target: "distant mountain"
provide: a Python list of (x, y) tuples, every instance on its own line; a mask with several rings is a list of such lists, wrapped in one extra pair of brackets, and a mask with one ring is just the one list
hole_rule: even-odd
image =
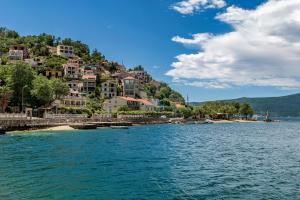
[[(270, 112), (272, 116), (290, 116), (294, 117), (296, 116), (300, 116), (300, 93), (298, 94), (291, 95), (279, 97), (254, 98), (242, 98), (227, 100), (222, 100), (220, 101), (227, 102), (231, 102), (248, 103), (251, 105), (257, 114), (265, 114), (267, 110), (268, 111)], [(195, 102), (190, 104), (195, 105), (200, 105), (206, 102), (204, 102), (198, 103), (200, 102)]]

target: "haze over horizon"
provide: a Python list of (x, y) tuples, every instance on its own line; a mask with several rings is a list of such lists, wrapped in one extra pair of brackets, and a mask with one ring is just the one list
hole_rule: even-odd
[(91, 49), (96, 48), (109, 59), (124, 63), (128, 68), (141, 64), (156, 79), (167, 82), (184, 96), (189, 95), (190, 101), (200, 101), (230, 99), (245, 97), (271, 97), (300, 93), (300, 55), (300, 0), (255, 0), (249, 1), (229, 0), (157, 0), (149, 1), (131, 0), (125, 1), (109, 0), (77, 2), (72, 2), (65, 0), (58, 0), (38, 2), (31, 0), (25, 2), (20, 0), (12, 1), (0, 0), (3, 9), (0, 14), (0, 26), (15, 30), (22, 35), (47, 33), (64, 38), (68, 37), (79, 40), (89, 45)]

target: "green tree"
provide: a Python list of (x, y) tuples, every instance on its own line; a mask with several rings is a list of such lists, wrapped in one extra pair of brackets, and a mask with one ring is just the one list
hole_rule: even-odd
[(130, 110), (128, 106), (126, 105), (124, 106), (122, 106), (118, 108), (118, 112), (127, 111), (129, 111)]
[(43, 65), (44, 68), (48, 68), (62, 70), (63, 63), (64, 65), (67, 61), (68, 60), (60, 56), (50, 56), (52, 57), (48, 57)]
[(105, 61), (105, 56), (103, 55), (99, 52), (98, 51), (97, 49), (94, 49), (90, 56), (89, 60), (90, 64), (97, 64), (103, 62), (101, 61)]
[(171, 104), (169, 100), (165, 99), (161, 100), (160, 100), (159, 104), (161, 105), (159, 106), (171, 106)]
[(34, 78), (34, 73), (31, 67), (28, 65), (24, 63), (20, 62), (21, 63), (18, 63), (14, 66), (12, 68), (11, 80), (10, 81), (11, 89), (13, 90), (12, 101), (14, 105), (19, 105), (21, 109), (22, 99), (22, 93), (23, 91), (24, 102), (25, 104), (28, 99), (30, 99), (30, 90), (29, 90), (32, 86), (32, 81)]
[(188, 118), (192, 116), (192, 109), (189, 107), (181, 107), (183, 108), (179, 108), (178, 110), (181, 115), (185, 118)]
[(42, 105), (46, 105), (51, 103), (54, 99), (54, 93), (49, 80), (45, 77), (41, 75), (37, 75), (39, 76), (36, 76), (32, 83), (33, 87), (33, 88), (31, 91), (32, 96), (36, 98), (40, 103)]
[(1, 113), (5, 112), (6, 107), (7, 109), (8, 104), (8, 100), (10, 96), (12, 91), (10, 89), (8, 86), (0, 86), (0, 111)]
[(65, 82), (61, 79), (56, 78), (52, 78), (50, 81), (50, 85), (53, 91), (54, 97), (55, 99), (59, 99), (64, 96), (68, 95), (69, 91), (69, 87), (66, 82)]
[(245, 103), (241, 105), (240, 108), (239, 112), (242, 116), (246, 117), (247, 120), (248, 118), (248, 117), (254, 114), (254, 112), (252, 108), (248, 103)]
[(89, 98), (87, 102), (87, 109), (91, 111), (91, 113), (96, 113), (97, 111), (101, 111), (102, 105), (103, 100), (102, 100), (98, 98)]

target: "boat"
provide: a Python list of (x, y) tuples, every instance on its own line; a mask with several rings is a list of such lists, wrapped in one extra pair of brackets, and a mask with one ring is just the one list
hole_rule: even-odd
[(129, 129), (129, 127), (127, 126), (110, 126), (110, 128), (115, 129)]
[(270, 116), (269, 111), (267, 111), (266, 116), (264, 122), (270, 123), (271, 122), (278, 122), (278, 120), (276, 121), (271, 119)]

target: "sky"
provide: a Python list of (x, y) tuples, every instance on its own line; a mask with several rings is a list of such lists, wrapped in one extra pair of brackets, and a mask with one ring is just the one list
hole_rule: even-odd
[(190, 101), (200, 101), (229, 99), (241, 97), (252, 97), (281, 96), (300, 92), (300, 0), (294, 0), (96, 0), (45, 0), (41, 1), (31, 0), (0, 0), (1, 9), (0, 16), (0, 26), (15, 30), (23, 35), (47, 33), (64, 38), (70, 38), (81, 41), (89, 45), (91, 49), (97, 48), (101, 52), (110, 60), (117, 61), (128, 67), (142, 65), (155, 79), (166, 82), (174, 89), (178, 91), (184, 96), (188, 95)]

